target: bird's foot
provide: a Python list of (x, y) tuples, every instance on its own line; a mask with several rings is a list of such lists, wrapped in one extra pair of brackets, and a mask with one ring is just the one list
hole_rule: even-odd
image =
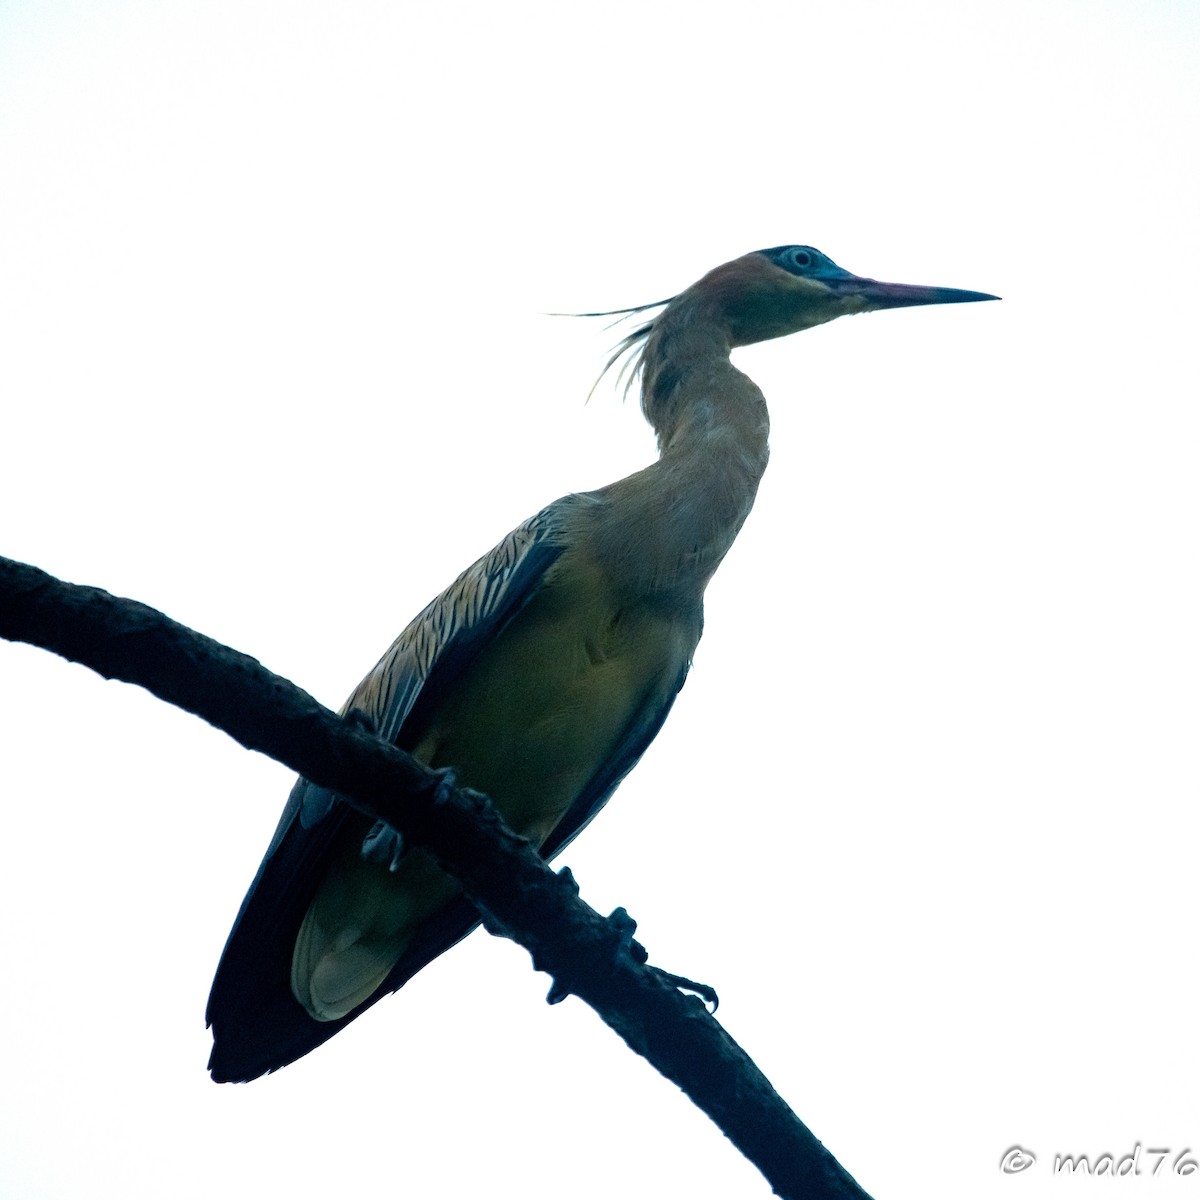
[[(714, 988), (708, 985), (648, 964), (648, 953), (644, 946), (633, 937), (637, 927), (636, 922), (622, 906), (610, 913), (608, 920), (614, 962), (624, 955), (628, 955), (637, 963), (645, 966), (663, 983), (670, 987), (696, 995), (714, 1014), (717, 1009), (719, 998)], [(563, 1001), (570, 993), (570, 989), (555, 979), (547, 996), (547, 1003), (552, 1005)], [(568, 868), (562, 868), (559, 873), (578, 889)]]
[[(364, 861), (386, 866), (390, 872), (396, 873), (408, 851), (408, 845), (402, 833), (384, 821), (377, 820), (363, 841), (360, 853)], [(433, 772), (437, 776), (433, 797), (435, 802), (444, 801), (458, 788), (454, 770), (440, 767)], [(358, 710), (351, 710), (347, 715), (347, 720), (369, 731), (373, 731), (373, 722)]]
[[(612, 912), (607, 920), (613, 961), (617, 961), (622, 955), (630, 955), (636, 962), (646, 963), (647, 951), (632, 937), (637, 923), (622, 906)], [(553, 1005), (559, 1003), (571, 994), (570, 989), (556, 979), (547, 995), (547, 1003)], [(557, 874), (576, 892), (580, 890), (569, 868), (563, 866)]]
[(344, 713), (344, 720), (353, 727), (359, 731), (371, 734), (376, 734), (377, 730), (375, 721), (365, 712), (358, 708), (351, 708)]
[(636, 923), (623, 908), (617, 908), (608, 920), (615, 928), (627, 932), (626, 948), (635, 961), (646, 966), (661, 981), (671, 987), (695, 994), (715, 1013), (719, 1003), (718, 995), (713, 987), (666, 971), (649, 963), (648, 952), (642, 944), (631, 936), (636, 929)]
[(662, 982), (676, 989), (696, 995), (709, 1009), (711, 1013), (715, 1013), (719, 1004), (719, 999), (715, 989), (709, 985), (691, 980), (685, 977), (673, 974), (651, 965), (649, 968)]
[(374, 824), (362, 843), (361, 856), (364, 861), (387, 866), (389, 871), (395, 873), (407, 852), (407, 844), (402, 834), (380, 819)]
[[(556, 1005), (566, 999), (571, 994), (570, 989), (554, 978), (546, 999), (547, 1004)], [(575, 894), (579, 894), (579, 885), (569, 867), (565, 866), (557, 870), (557, 875)]]

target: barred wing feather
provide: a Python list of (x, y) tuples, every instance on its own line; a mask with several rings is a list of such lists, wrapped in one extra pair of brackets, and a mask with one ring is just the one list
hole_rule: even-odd
[[(328, 791), (299, 778), (293, 788), (277, 830), (239, 911), (220, 961), (209, 1000), (206, 1020), (213, 1030), (214, 1046), (209, 1066), (217, 1081), (248, 1080), (291, 1062), (338, 1032), (344, 1025), (470, 931), (478, 918), (473, 906), (461, 899), (430, 919), (380, 988), (364, 1003), (339, 1021), (315, 1022), (292, 997), (289, 980), (293, 940), (321, 878), (339, 830), (352, 810)], [(419, 725), (420, 713), (436, 702), (479, 651), (529, 600), (563, 550), (558, 535), (562, 513), (583, 497), (565, 497), (525, 522), (465, 572), (410, 623), (352, 695), (342, 711), (358, 711), (380, 735), (406, 749), (406, 727)]]

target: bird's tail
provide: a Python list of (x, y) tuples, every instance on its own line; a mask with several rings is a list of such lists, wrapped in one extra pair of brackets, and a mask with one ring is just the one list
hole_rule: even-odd
[(296, 999), (316, 1021), (338, 1021), (371, 996), (380, 986), (407, 949), (419, 925), (461, 891), (455, 881), (441, 871), (425, 852), (414, 849), (407, 853), (395, 871), (363, 859), (357, 852), (339, 856), (317, 893), (301, 925), (292, 955), (291, 988)]

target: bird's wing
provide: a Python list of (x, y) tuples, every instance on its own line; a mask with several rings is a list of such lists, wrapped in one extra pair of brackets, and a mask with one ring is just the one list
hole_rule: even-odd
[[(321, 879), (338, 833), (352, 810), (327, 790), (298, 778), (264, 859), (239, 911), (216, 972), (206, 1015), (215, 1040), (209, 1067), (217, 1081), (251, 1079), (294, 1060), (337, 1032), (342, 1026), (468, 932), (478, 918), (471, 905), (437, 931), (424, 931), (382, 986), (368, 1001), (339, 1022), (315, 1022), (296, 1003), (289, 984), (294, 938)], [(565, 497), (524, 523), (464, 573), (412, 621), (347, 702), (346, 711), (358, 712), (379, 734), (404, 746), (405, 723), (438, 700), (485, 644), (528, 602), (564, 548), (558, 535), (563, 514), (582, 497)]]
[[(421, 924), (404, 953), (375, 992), (343, 1018), (326, 1022), (313, 1021), (291, 994), (291, 956), (297, 932), (323, 876), (339, 832), (353, 811), (328, 791), (298, 779), (271, 844), (239, 912), (217, 970), (206, 1015), (215, 1039), (209, 1067), (216, 1081), (248, 1080), (288, 1064), (327, 1040), (383, 996), (395, 990), (470, 931), (479, 920), (475, 907), (460, 895)], [(347, 702), (346, 710), (358, 712), (378, 733), (408, 750), (424, 724), (422, 714), (436, 708), (479, 652), (528, 603), (563, 550), (560, 529), (574, 506), (598, 502), (594, 494), (568, 496), (540, 512), (469, 569), (410, 624)], [(685, 662), (673, 687), (633, 706), (633, 715), (613, 748), (542, 845), (541, 852), (548, 859), (573, 839), (601, 808), (659, 731), (688, 672)], [(699, 636), (699, 610), (694, 633)]]

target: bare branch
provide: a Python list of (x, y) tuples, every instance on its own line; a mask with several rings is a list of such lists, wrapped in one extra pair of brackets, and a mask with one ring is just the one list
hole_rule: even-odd
[(630, 955), (628, 923), (602, 917), (582, 901), (568, 872), (554, 873), (528, 844), (506, 826), (486, 797), (448, 786), (444, 774), (428, 770), (409, 756), (341, 718), (255, 660), (175, 622), (148, 606), (93, 588), (69, 585), (34, 567), (0, 558), (0, 637), (35, 644), (112, 678), (134, 683), (222, 729), (247, 748), (261, 751), (397, 828), (413, 842), (424, 846), (460, 881), (491, 932), (511, 938), (531, 952), (535, 968), (552, 974), (557, 992), (579, 995), (635, 1050), (683, 1090), (760, 1169), (777, 1194), (790, 1200), (868, 1200), (867, 1195), (780, 1098), (769, 1082), (696, 997), (680, 993)]

